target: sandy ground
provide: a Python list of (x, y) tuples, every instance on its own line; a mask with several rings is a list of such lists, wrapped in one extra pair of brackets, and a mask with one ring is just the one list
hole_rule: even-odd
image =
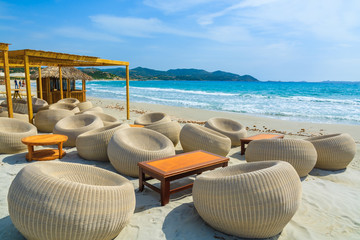
[[(287, 121), (236, 114), (166, 106), (138, 103), (131, 103), (131, 119), (127, 120), (123, 102), (115, 100), (109, 100), (89, 98), (93, 104), (104, 107), (104, 112), (115, 116), (122, 122), (132, 123), (136, 117), (145, 112), (154, 112), (159, 111), (167, 113), (173, 118), (183, 122), (192, 121), (200, 123), (212, 117), (224, 117), (236, 120), (248, 127), (248, 136), (263, 132), (285, 133), (285, 138), (295, 138), (300, 139), (325, 134), (344, 132), (351, 134), (357, 144), (357, 154), (346, 170), (334, 171), (327, 171), (316, 169), (312, 170), (307, 178), (302, 178), (303, 193), (300, 207), (295, 215), (279, 236), (273, 236), (273, 239), (360, 239), (360, 126), (354, 125), (318, 124), (302, 122)], [(122, 231), (116, 239), (202, 239), (241, 239), (217, 231), (206, 224), (197, 213), (192, 200), (191, 189), (171, 195), (170, 203), (162, 207), (159, 202), (160, 198), (159, 194), (146, 187), (143, 192), (138, 192), (138, 178), (126, 177), (133, 183), (136, 196), (136, 207), (135, 212), (129, 223)], [(11, 154), (0, 154), (0, 239), (24, 239), (11, 222), (7, 208), (7, 192), (12, 181), (21, 168), (29, 164), (25, 159), (25, 153)], [(116, 172), (110, 163), (97, 162), (84, 160), (77, 155), (76, 148), (66, 148), (67, 154), (61, 161), (93, 165)], [(230, 159), (230, 165), (245, 163), (244, 156), (240, 155), (240, 147), (231, 148), (229, 155)], [(191, 181), (192, 177), (174, 183), (173, 187)], [(179, 143), (176, 148), (178, 153), (182, 151)]]

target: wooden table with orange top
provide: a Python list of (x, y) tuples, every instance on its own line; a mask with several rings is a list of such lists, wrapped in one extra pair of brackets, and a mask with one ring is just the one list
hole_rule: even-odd
[[(169, 201), (171, 194), (193, 187), (193, 183), (188, 184), (174, 189), (170, 189), (170, 182), (182, 178), (192, 175), (197, 174), (220, 167), (226, 167), (228, 164), (229, 158), (206, 152), (202, 150), (198, 150), (169, 157), (160, 159), (147, 161), (138, 163), (139, 169), (139, 192), (143, 191), (144, 185), (161, 194), (161, 205), (165, 206)], [(145, 175), (146, 174), (153, 178), (158, 179), (161, 183), (160, 189), (146, 182)]]
[[(49, 160), (53, 160), (59, 158), (61, 159), (66, 153), (62, 148), (65, 141), (67, 141), (68, 137), (64, 135), (56, 134), (46, 134), (42, 135), (37, 135), (26, 137), (22, 139), (22, 143), (26, 144), (28, 147), (28, 154), (26, 154), (26, 159), (29, 161), (36, 160), (40, 161)], [(58, 149), (45, 149), (34, 151), (34, 146), (42, 146), (45, 145), (58, 145)]]
[(284, 138), (284, 135), (276, 134), (259, 134), (249, 137), (240, 139), (241, 145), (241, 155), (244, 155), (246, 150), (245, 145), (246, 144), (250, 143), (251, 141), (256, 140), (279, 138)]

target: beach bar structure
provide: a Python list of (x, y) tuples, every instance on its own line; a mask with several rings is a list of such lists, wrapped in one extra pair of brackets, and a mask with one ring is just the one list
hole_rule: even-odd
[[(31, 79), (36, 79), (37, 91), (37, 97), (46, 100), (50, 104), (55, 103), (61, 99), (60, 84), (60, 70), (56, 67), (48, 67), (41, 69), (40, 75), (39, 71), (31, 75)], [(86, 80), (91, 80), (92, 77), (73, 67), (62, 67), (61, 70), (62, 78), (63, 96), (67, 98), (76, 98), (81, 102), (86, 101)], [(82, 89), (77, 89), (75, 85), (77, 79), (82, 81)], [(40, 81), (39, 75), (43, 78)]]
[(3, 66), (4, 72), (6, 91), (6, 95), (8, 106), (8, 115), (11, 119), (13, 116), (13, 111), (11, 95), (9, 67), (20, 67), (24, 68), (25, 72), (26, 89), (28, 109), (29, 120), (32, 124), (33, 116), (31, 92), (30, 79), (30, 67), (37, 67), (39, 71), (38, 82), (39, 98), (43, 98), (43, 94), (42, 86), (43, 86), (41, 74), (41, 66), (52, 66), (58, 68), (59, 74), (60, 99), (66, 97), (63, 90), (62, 71), (62, 67), (80, 67), (103, 66), (126, 66), (126, 95), (127, 119), (130, 119), (129, 100), (129, 62), (112, 60), (103, 59), (96, 57), (61, 53), (27, 49), (21, 50), (15, 50), (9, 51), (9, 44), (5, 43), (0, 43), (0, 67)]

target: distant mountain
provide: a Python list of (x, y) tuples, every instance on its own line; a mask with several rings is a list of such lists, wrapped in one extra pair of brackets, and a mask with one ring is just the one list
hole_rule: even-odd
[(105, 72), (99, 69), (95, 68), (80, 68), (80, 70), (87, 74), (95, 79), (105, 79), (118, 80), (122, 79), (122, 78), (114, 74), (107, 72)]
[[(240, 75), (222, 71), (208, 72), (204, 70), (196, 69), (171, 69), (167, 71), (162, 71), (146, 68), (138, 67), (130, 70), (130, 79), (143, 80), (188, 80), (211, 81), (244, 81), (251, 82), (258, 81), (257, 79), (249, 75), (245, 75), (241, 76)], [(115, 79), (114, 76), (116, 76), (122, 79), (126, 77), (125, 69), (120, 67), (121, 68), (105, 69), (87, 68), (79, 69), (96, 79)], [(101, 72), (105, 73), (110, 75), (103, 75)]]

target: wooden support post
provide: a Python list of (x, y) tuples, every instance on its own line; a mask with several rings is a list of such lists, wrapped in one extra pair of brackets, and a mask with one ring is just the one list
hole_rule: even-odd
[(62, 68), (63, 67), (59, 66), (59, 74), (60, 88), (60, 99), (63, 99), (63, 89), (62, 74)]
[(126, 65), (126, 102), (127, 116), (127, 120), (131, 119), (130, 118), (130, 107), (129, 100), (130, 102), (129, 93), (129, 65)]
[(86, 80), (84, 79), (82, 79), (82, 90), (83, 100), (85, 103), (86, 99)]
[(11, 90), (10, 77), (8, 59), (8, 51), (6, 50), (3, 51), (4, 67), (4, 76), (6, 92), (7, 101), (8, 111), (8, 116), (9, 118), (13, 118), (13, 107), (11, 95)]
[(45, 80), (46, 84), (46, 88), (47, 100), (49, 104), (52, 104), (53, 102), (52, 95), (51, 91), (50, 84), (51, 79), (50, 78), (46, 78)]
[(70, 79), (67, 79), (67, 93), (66, 94), (67, 98), (71, 98), (70, 91)]
[(42, 80), (41, 71), (41, 67), (39, 67), (38, 69), (38, 73), (39, 81), (38, 79), (39, 86), (39, 90), (40, 94), (39, 95), (40, 99), (43, 99)]
[(29, 57), (26, 55), (24, 55), (24, 67), (25, 71), (26, 89), (27, 98), (28, 110), (29, 122), (32, 123), (33, 121), (33, 113), (32, 102), (31, 91), (30, 78), (29, 61)]

